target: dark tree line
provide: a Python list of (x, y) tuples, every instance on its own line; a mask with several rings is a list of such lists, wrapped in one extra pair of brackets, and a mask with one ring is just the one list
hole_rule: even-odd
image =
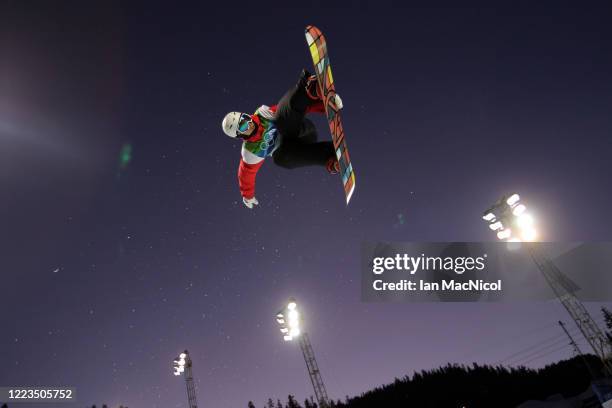
[[(393, 383), (378, 387), (359, 396), (332, 403), (335, 408), (371, 408), (375, 407), (396, 408), (437, 408), (446, 407), (495, 408), (514, 407), (527, 400), (542, 400), (553, 394), (560, 394), (567, 398), (581, 393), (589, 386), (592, 379), (584, 361), (579, 356), (535, 370), (524, 367), (514, 368), (474, 364), (470, 365), (449, 364), (436, 369), (418, 372), (411, 376), (396, 379)], [(302, 405), (296, 402), (293, 396), (289, 396), (287, 403), (274, 402), (270, 399), (262, 408), (313, 408), (317, 406), (311, 399)], [(586, 359), (599, 373), (602, 368), (601, 361), (595, 356), (587, 354)], [(248, 408), (258, 408), (249, 401)]]
[[(108, 408), (106, 404), (104, 404), (103, 403), (102, 408)], [(125, 407), (121, 405), (120, 404), (119, 408), (128, 408), (126, 407)], [(92, 405), (92, 407), (90, 408), (96, 408), (96, 405)]]
[[(263, 406), (263, 408), (318, 408), (318, 406), (313, 399), (306, 399), (302, 405), (296, 401), (294, 395), (288, 395), (287, 402), (283, 404), (278, 398), (276, 402), (270, 398), (268, 400)], [(248, 408), (257, 408), (252, 401), (248, 401)]]

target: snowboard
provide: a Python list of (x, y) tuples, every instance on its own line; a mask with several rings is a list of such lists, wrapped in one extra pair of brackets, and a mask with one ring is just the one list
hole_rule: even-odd
[(340, 111), (336, 105), (334, 96), (336, 93), (327, 50), (326, 39), (320, 30), (314, 26), (307, 26), (305, 32), (306, 39), (312, 57), (319, 88), (319, 93), (322, 97), (331, 133), (336, 156), (339, 163), (341, 177), (344, 188), (347, 206), (352, 196), (355, 188), (355, 176), (348, 151), (344, 132), (341, 119)]

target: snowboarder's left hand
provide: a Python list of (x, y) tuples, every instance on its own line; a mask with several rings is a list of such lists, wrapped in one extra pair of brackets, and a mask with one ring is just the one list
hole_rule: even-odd
[(258, 200), (254, 197), (253, 197), (249, 199), (245, 197), (243, 197), (243, 202), (246, 207), (250, 209), (253, 209), (254, 206), (259, 205), (259, 204)]
[(338, 94), (335, 94), (335, 104), (336, 106), (339, 110), (343, 108), (343, 104), (342, 100)]

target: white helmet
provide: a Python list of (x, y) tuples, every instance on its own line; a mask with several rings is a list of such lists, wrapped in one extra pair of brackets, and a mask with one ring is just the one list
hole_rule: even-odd
[(222, 122), (222, 128), (225, 134), (230, 137), (234, 138), (238, 136), (238, 124), (241, 116), (241, 112), (229, 112), (224, 118)]

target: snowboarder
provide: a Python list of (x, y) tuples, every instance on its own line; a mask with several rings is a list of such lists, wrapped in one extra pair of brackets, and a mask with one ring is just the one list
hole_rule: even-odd
[[(229, 137), (242, 139), (241, 159), (238, 171), (238, 182), (244, 205), (250, 209), (259, 204), (255, 196), (255, 185), (256, 175), (265, 158), (271, 156), (276, 165), (289, 169), (314, 165), (324, 166), (330, 174), (338, 174), (339, 165), (335, 155), (332, 141), (318, 142), (315, 125), (305, 115), (312, 112), (325, 113), (316, 77), (304, 69), (297, 84), (284, 95), (277, 105), (270, 106), (262, 105), (252, 114), (237, 112), (229, 112), (222, 121), (222, 129)], [(342, 100), (336, 95), (336, 106), (342, 107)]]

